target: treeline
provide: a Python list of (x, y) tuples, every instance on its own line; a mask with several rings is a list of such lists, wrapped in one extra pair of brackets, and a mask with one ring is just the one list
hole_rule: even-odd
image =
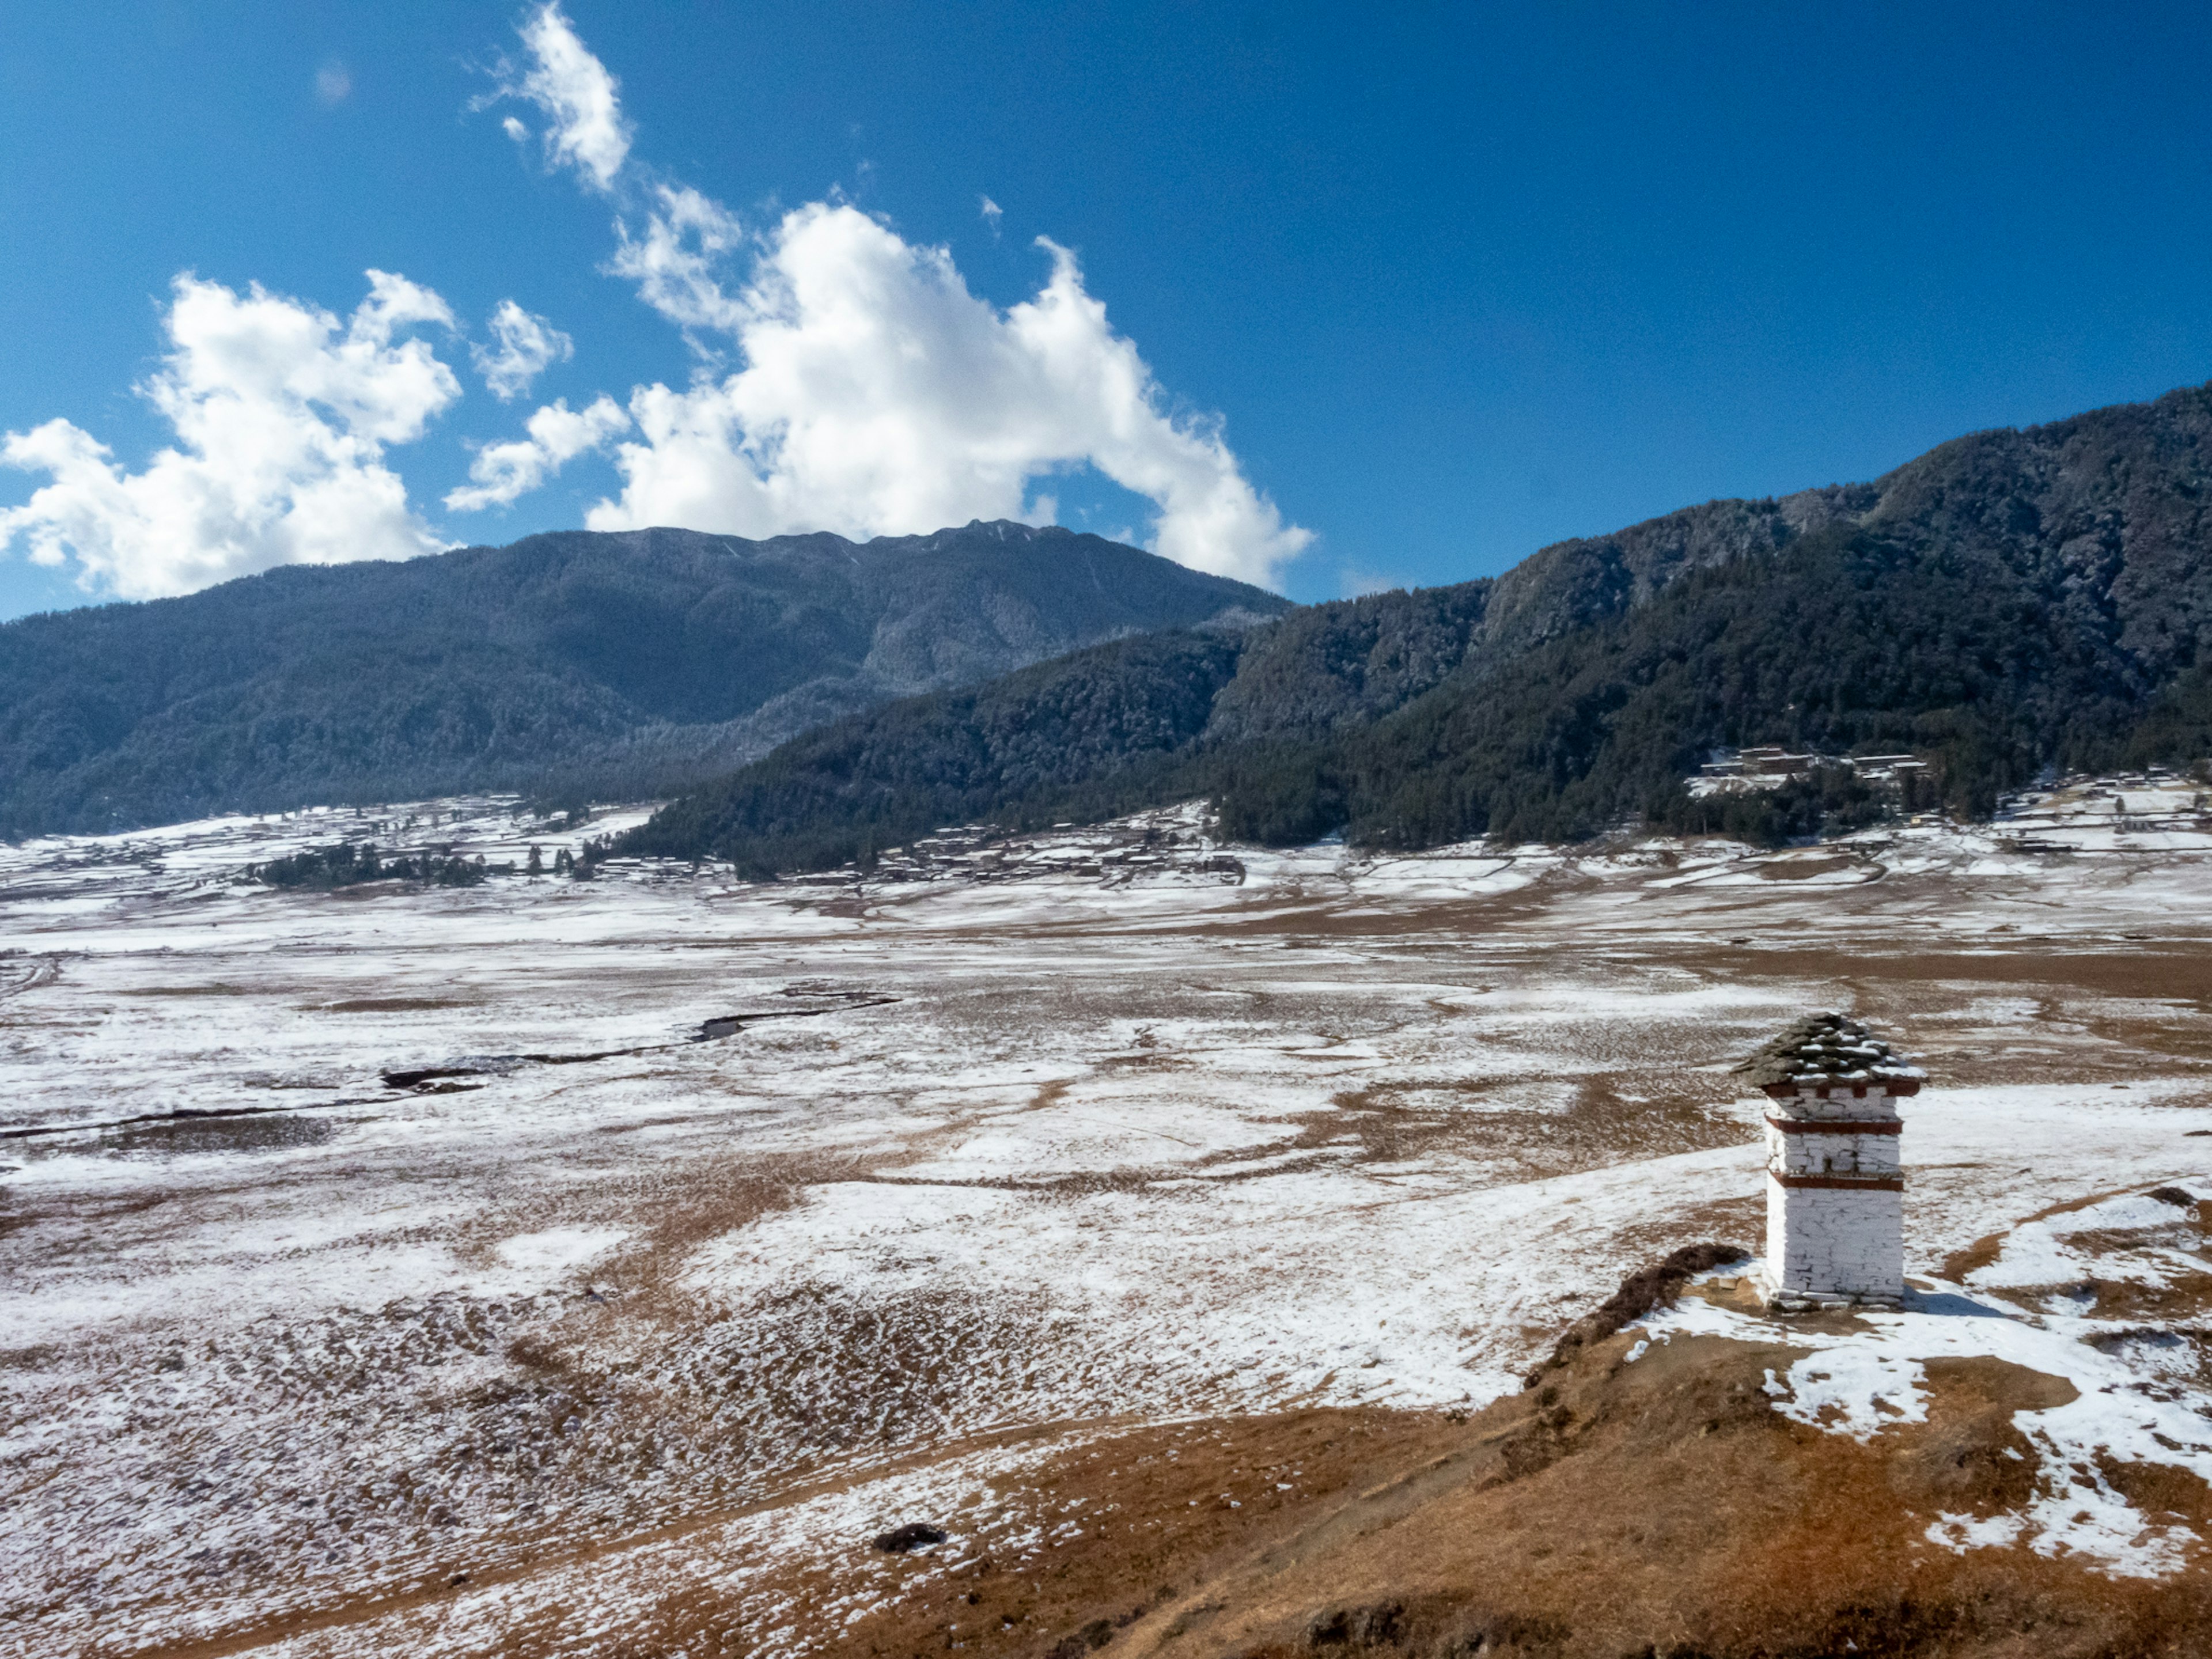
[(380, 881), (406, 880), (439, 887), (474, 887), (493, 875), (514, 875), (513, 864), (489, 865), (481, 855), (473, 858), (431, 851), (385, 855), (372, 843), (339, 842), (246, 866), (244, 879), (272, 887), (331, 889)]
[(1225, 756), (1214, 792), (1224, 830), (1263, 840), (1296, 838), (1323, 823), (1370, 845), (1413, 848), (1484, 834), (1510, 840), (1572, 841), (1624, 824), (1716, 830), (1771, 841), (1849, 826), (1878, 809), (1840, 775), (1721, 807), (1692, 799), (1683, 782), (1714, 750), (1769, 744), (1831, 754), (1912, 751), (1930, 763), (1936, 804), (1975, 817), (2046, 768), (2119, 764), (2165, 708), (2110, 629), (2085, 629), (1984, 562), (1841, 525), (1808, 536), (1771, 559), (1723, 566), (1682, 579), (1646, 605), (1574, 631), (1500, 664), (1472, 663), (1443, 684), (1358, 733), (1263, 757)]
[(1033, 827), (1047, 808), (1093, 817), (1115, 811), (1127, 791), (1092, 787), (1184, 750), (1200, 733), (1244, 647), (1242, 635), (1176, 631), (1119, 641), (1009, 676), (982, 689), (914, 698), (801, 737), (716, 786), (678, 800), (616, 842), (617, 852), (648, 856), (730, 859), (752, 875), (872, 861), (878, 854), (939, 826), (985, 817), (1010, 829)]
[[(2193, 668), (2164, 678), (2127, 644), (2124, 619), (2048, 590), (2003, 551), (1837, 523), (1767, 556), (1723, 562), (1679, 578), (1652, 598), (1509, 653), (1465, 647), (1448, 673), (1402, 677), (1403, 699), (1372, 717), (1343, 684), (1368, 678), (1352, 644), (1428, 627), (1445, 613), (1436, 605), (1340, 609), (1334, 635), (1322, 607), (1241, 640), (1173, 635), (1125, 642), (1047, 664), (970, 693), (914, 701), (832, 726), (672, 806), (618, 844), (624, 853), (729, 858), (753, 874), (838, 866), (945, 824), (985, 822), (1008, 831), (1109, 817), (1178, 799), (1207, 798), (1226, 838), (1292, 845), (1340, 830), (1358, 845), (1412, 849), (1474, 836), (1571, 842), (1621, 826), (1726, 835), (1770, 844), (1858, 828), (1896, 811), (1939, 808), (1977, 817), (2047, 769), (2192, 762), (2212, 751), (2212, 674)], [(1873, 789), (1844, 768), (1822, 768), (1771, 792), (1695, 798), (1684, 782), (1714, 750), (1766, 744), (1824, 753), (1914, 752), (1929, 764), (1905, 795)]]
[(386, 854), (373, 843), (343, 842), (246, 866), (241, 878), (245, 881), (281, 889), (331, 889), (382, 881), (410, 881), (438, 887), (474, 887), (492, 876), (557, 877), (591, 881), (613, 850), (613, 837), (604, 836), (586, 840), (575, 853), (561, 848), (549, 864), (540, 846), (531, 846), (526, 863), (520, 872), (513, 862), (489, 863), (482, 854), (472, 857), (433, 849)]

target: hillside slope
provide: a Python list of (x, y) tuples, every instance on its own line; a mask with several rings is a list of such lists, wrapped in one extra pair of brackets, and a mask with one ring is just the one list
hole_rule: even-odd
[[(1774, 837), (1869, 811), (1864, 795), (1834, 782), (1712, 811), (1692, 805), (1680, 782), (1713, 747), (1772, 743), (1835, 750), (1911, 750), (1930, 758), (1942, 798), (1972, 813), (2048, 766), (2198, 759), (2212, 750), (2212, 386), (2022, 431), (1985, 432), (1940, 447), (1871, 484), (1828, 487), (1778, 500), (1709, 502), (1607, 536), (1555, 544), (1496, 580), (1306, 608), (1246, 637), (1203, 725), (1176, 744), (1098, 745), (1050, 780), (1017, 769), (987, 788), (957, 762), (981, 740), (958, 708), (892, 709), (822, 734), (820, 744), (706, 788), (633, 839), (634, 850), (731, 855), (752, 866), (830, 863), (955, 817), (990, 817), (1012, 826), (1206, 794), (1233, 837), (1282, 843), (1344, 828), (1358, 841), (1412, 848), (1480, 834), (1567, 840), (1635, 819)], [(1101, 696), (1112, 664), (1089, 657), (993, 690), (991, 719), (1018, 722), (1024, 698), (1063, 698), (1075, 680)], [(901, 731), (897, 788), (850, 760), (883, 748)], [(836, 775), (809, 779), (818, 757)]]
[[(855, 1651), (916, 1652), (948, 1626), (979, 1655), (1145, 1654), (1164, 1659), (1376, 1655), (1412, 1659), (1606, 1659), (1656, 1654), (1732, 1659), (1883, 1654), (1893, 1659), (2136, 1659), (2198, 1651), (2212, 1603), (2203, 1542), (2212, 1509), (2192, 1337), (2204, 1276), (2150, 1289), (2124, 1276), (2164, 1249), (2203, 1258), (2204, 1212), (2186, 1191), (2172, 1187), (2078, 1201), (1980, 1242), (1888, 1316), (1764, 1316), (1743, 1279), (1740, 1249), (1693, 1245), (1639, 1273), (1571, 1329), (1524, 1388), (1472, 1413), (1261, 1416), (1215, 1421), (1207, 1434), (1164, 1444), (1133, 1434), (1032, 1474), (1069, 1513), (1112, 1517), (1058, 1550), (1047, 1571), (1008, 1571), (981, 1549), (947, 1548), (951, 1568), (910, 1573), (903, 1596), (843, 1632)], [(2097, 1274), (2069, 1291), (2088, 1317), (2045, 1318), (2062, 1287), (2026, 1284), (2038, 1225), (2059, 1228)], [(2023, 1257), (2003, 1291), (1961, 1285), (2010, 1258)]]
[(0, 625), (0, 835), (128, 827), (228, 810), (262, 810), (504, 787), (647, 793), (745, 763), (803, 730), (894, 697), (981, 680), (1100, 641), (1158, 628), (1257, 619), (1287, 608), (1278, 597), (1097, 538), (1005, 522), (854, 544), (827, 533), (754, 542), (677, 530), (556, 533), (404, 562), (284, 568), (177, 599), (56, 613)]
[[(1370, 1489), (1322, 1522), (1202, 1579), (1129, 1632), (1128, 1650), (1165, 1656), (1344, 1651), (1528, 1659), (1607, 1659), (1617, 1654), (1986, 1656), (2148, 1656), (2188, 1651), (2212, 1612), (2201, 1532), (2212, 1511), (2199, 1417), (2185, 1407), (2137, 1431), (2196, 1379), (2177, 1365), (2173, 1393), (2152, 1376), (2156, 1349), (2184, 1350), (2196, 1297), (2168, 1292), (2142, 1325), (2043, 1322), (2055, 1285), (1976, 1291), (1933, 1280), (1897, 1316), (1766, 1318), (1742, 1280), (1716, 1278), (1626, 1331), (1677, 1262), (1703, 1265), (1696, 1249), (1627, 1281), (1611, 1305), (1578, 1323), (1527, 1389), (1474, 1415), (1462, 1443)], [(2058, 1207), (2121, 1224), (2075, 1223), (2104, 1271), (2171, 1247), (2202, 1253), (2201, 1212), (2189, 1193), (2170, 1188)], [(2129, 1287), (2099, 1276), (2081, 1288), (2098, 1318), (2118, 1313)], [(2019, 1237), (2008, 1231), (1979, 1246), (1994, 1261)], [(1972, 1277), (1966, 1255), (1945, 1273)]]

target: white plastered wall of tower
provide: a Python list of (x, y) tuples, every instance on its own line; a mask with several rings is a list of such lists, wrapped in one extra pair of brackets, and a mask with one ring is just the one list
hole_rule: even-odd
[(1766, 1127), (1768, 1219), (1765, 1278), (1771, 1295), (1817, 1300), (1894, 1302), (1903, 1294), (1901, 1127), (1896, 1097), (1883, 1088), (1801, 1085), (1786, 1098), (1774, 1097)]
[(1894, 1190), (1790, 1189), (1770, 1186), (1767, 1247), (1767, 1286), (1771, 1297), (1880, 1304), (1899, 1301), (1902, 1296), (1902, 1191)]
[(1759, 1280), (1768, 1304), (1783, 1309), (1839, 1304), (1897, 1304), (1902, 1298), (1903, 1176), (1899, 1102), (1918, 1091), (1922, 1074), (1856, 1021), (1829, 1013), (1798, 1021), (1739, 1067), (1767, 1095), (1765, 1185), (1768, 1207), (1766, 1250)]

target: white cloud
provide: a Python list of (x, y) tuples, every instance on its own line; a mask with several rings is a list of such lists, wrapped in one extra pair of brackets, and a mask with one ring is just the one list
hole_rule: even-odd
[(634, 280), (644, 301), (685, 331), (687, 341), (702, 356), (713, 355), (699, 338), (700, 330), (736, 333), (745, 323), (744, 307), (726, 293), (716, 273), (718, 261), (744, 243), (742, 226), (725, 208), (688, 186), (656, 185), (643, 236), (635, 240), (623, 219), (615, 224), (621, 244), (609, 264), (611, 272)]
[(586, 523), (601, 530), (668, 524), (752, 536), (825, 528), (855, 537), (927, 530), (976, 518), (1019, 517), (1032, 479), (1086, 465), (1156, 503), (1153, 544), (1161, 554), (1195, 568), (1266, 582), (1310, 539), (1248, 483), (1214, 421), (1172, 416), (1149, 368), (1085, 289), (1074, 256), (1046, 242), (1053, 274), (1036, 296), (1002, 311), (970, 294), (945, 249), (916, 246), (850, 204), (816, 204), (787, 214), (761, 246), (746, 286), (684, 319), (701, 325), (712, 315), (737, 343), (744, 368), (679, 391), (658, 384), (636, 389), (629, 404), (640, 437), (615, 449), (624, 489), (592, 510)]
[(1003, 209), (987, 195), (980, 197), (980, 213), (995, 237), (1000, 231), (1003, 216)]
[(547, 319), (526, 312), (513, 299), (501, 301), (489, 323), (497, 349), (471, 344), (471, 356), (488, 388), (502, 402), (510, 402), (526, 391), (537, 375), (552, 362), (573, 357), (574, 343), (569, 336), (552, 327)]
[[(610, 75), (550, 3), (520, 27), (532, 67), (503, 71), (499, 94), (527, 98), (551, 118), (548, 156), (573, 165), (588, 186), (626, 198), (609, 270), (634, 283), (641, 299), (680, 328), (704, 363), (690, 386), (638, 386), (629, 398), (638, 435), (614, 451), (624, 487), (586, 517), (594, 529), (671, 525), (752, 536), (829, 528), (854, 537), (925, 531), (975, 518), (1020, 517), (1034, 481), (1087, 465), (1155, 504), (1155, 550), (1193, 567), (1266, 582), (1312, 539), (1249, 483), (1216, 419), (1176, 415), (1133, 343), (1114, 331), (1070, 253), (1047, 242), (1053, 275), (1036, 296), (1003, 311), (971, 294), (944, 248), (915, 246), (842, 200), (810, 204), (755, 237), (722, 205), (691, 186), (623, 176), (632, 137)], [(486, 448), (450, 507), (510, 501), (615, 429), (548, 426), (559, 442), (540, 438), (538, 411), (529, 440)], [(979, 209), (995, 234), (1003, 215), (985, 196)], [(735, 373), (721, 374), (720, 338), (734, 346)]]
[(352, 84), (349, 71), (344, 63), (331, 59), (318, 70), (315, 78), (315, 88), (318, 100), (326, 107), (333, 107), (345, 100), (351, 94)]
[(386, 447), (413, 441), (460, 393), (459, 382), (422, 339), (398, 337), (413, 325), (453, 325), (452, 312), (437, 295), (398, 276), (369, 270), (370, 293), (349, 319), (253, 286), (246, 295), (187, 274), (178, 276), (164, 326), (171, 346), (159, 369), (137, 389), (172, 426), (177, 440), (135, 475), (116, 466), (107, 447), (63, 418), (0, 439), (0, 463), (52, 477), (23, 506), (0, 511), (0, 549), (26, 540), (34, 562), (52, 566), (75, 560), (80, 585), (134, 599), (179, 593), (279, 564), (406, 557), (434, 550), (441, 543), (408, 509), (403, 482), (381, 463)]
[(455, 488), (444, 497), (445, 507), (453, 511), (476, 511), (510, 502), (544, 483), (568, 461), (588, 451), (602, 447), (611, 438), (630, 427), (630, 417), (611, 398), (603, 395), (582, 410), (570, 411), (563, 398), (535, 411), (526, 424), (526, 438), (484, 447), (477, 453), (470, 470), (476, 486)]
[[(571, 166), (588, 184), (601, 192), (611, 192), (631, 148), (632, 131), (619, 108), (617, 81), (583, 45), (558, 4), (548, 0), (518, 28), (530, 60), (525, 69), (502, 63), (492, 100), (508, 96), (534, 104), (549, 119), (544, 142), (549, 166)], [(526, 137), (526, 129), (510, 117), (502, 125), (512, 137)]]

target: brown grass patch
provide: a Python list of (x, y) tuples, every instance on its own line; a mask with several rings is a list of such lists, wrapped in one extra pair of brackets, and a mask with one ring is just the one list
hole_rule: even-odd
[(2179, 1273), (2164, 1285), (2092, 1278), (2078, 1282), (2077, 1288), (2087, 1289), (2094, 1296), (2092, 1316), (2105, 1321), (2144, 1321), (2168, 1324), (2203, 1318), (2212, 1312), (2212, 1273)]
[(1757, 866), (1755, 874), (1762, 881), (1798, 881), (1845, 870), (1863, 869), (1880, 874), (1882, 867), (1847, 855), (1818, 858), (1788, 859), (1763, 861)]
[(1942, 1551), (1922, 1536), (1936, 1512), (1993, 1512), (2024, 1499), (2035, 1477), (2032, 1450), (2010, 1424), (2013, 1411), (2057, 1403), (2069, 1384), (1993, 1360), (1931, 1364), (1929, 1422), (1892, 1427), (1867, 1446), (1788, 1421), (1768, 1408), (1762, 1378), (1796, 1351), (1680, 1336), (1625, 1365), (1626, 1336), (1594, 1346), (1540, 1388), (1478, 1413), (1453, 1455), (1401, 1471), (1323, 1522), (1147, 1616), (1126, 1638), (1130, 1652), (1276, 1659), (1332, 1649), (1399, 1654), (1496, 1656), (1496, 1659), (1610, 1659), (1657, 1651), (1727, 1659), (1755, 1655), (2017, 1656), (2130, 1656), (2187, 1651), (2187, 1632), (2212, 1617), (2212, 1587), (2201, 1574), (2161, 1583), (2116, 1580), (2023, 1550)]
[(2120, 1462), (2100, 1449), (2095, 1456), (2099, 1468), (2106, 1480), (2130, 1504), (2154, 1522), (2178, 1522), (2200, 1528), (2212, 1522), (2212, 1487), (2192, 1470), (2172, 1465)]
[[(1346, 1501), (1381, 1468), (1438, 1455), (1466, 1431), (1439, 1414), (1364, 1410), (1316, 1410), (1129, 1430), (1059, 1454), (994, 1485), (1003, 1500), (994, 1534), (952, 1540), (947, 1549), (981, 1556), (949, 1580), (935, 1577), (936, 1552), (902, 1558), (892, 1606), (841, 1630), (835, 1650), (860, 1656), (945, 1652), (956, 1641), (975, 1656), (1036, 1656), (1061, 1650), (1088, 1653), (1221, 1565)], [(634, 1653), (691, 1651), (726, 1635), (743, 1651), (748, 1633), (728, 1629), (726, 1613), (710, 1597), (678, 1593), (665, 1598), (623, 1650)], [(1084, 1521), (1081, 1532), (1024, 1558), (1011, 1539), (1030, 1525), (1046, 1528), (1071, 1513)], [(812, 1586), (795, 1583), (803, 1629)], [(853, 1549), (865, 1553), (871, 1540), (855, 1537)]]
[(1528, 1386), (1536, 1387), (1547, 1373), (1566, 1365), (1579, 1351), (1612, 1336), (1663, 1305), (1671, 1305), (1685, 1284), (1696, 1274), (1745, 1261), (1748, 1253), (1739, 1246), (1709, 1241), (1678, 1248), (1657, 1263), (1630, 1275), (1599, 1308), (1574, 1322), (1561, 1337), (1549, 1358), (1528, 1375)]
[[(1318, 1150), (1354, 1136), (1363, 1162), (1401, 1163), (1442, 1152), (1499, 1161), (1506, 1166), (1501, 1179), (1533, 1180), (1640, 1158), (1742, 1143), (1750, 1138), (1745, 1125), (1675, 1087), (1654, 1097), (1629, 1099), (1613, 1074), (1601, 1073), (1560, 1081), (1573, 1088), (1573, 1100), (1563, 1109), (1483, 1107), (1482, 1097), (1508, 1083), (1498, 1079), (1417, 1079), (1346, 1090), (1332, 1097), (1333, 1110), (1299, 1115), (1300, 1133), (1281, 1151)], [(1409, 1103), (1409, 1097), (1456, 1094), (1469, 1100), (1470, 1109)]]

